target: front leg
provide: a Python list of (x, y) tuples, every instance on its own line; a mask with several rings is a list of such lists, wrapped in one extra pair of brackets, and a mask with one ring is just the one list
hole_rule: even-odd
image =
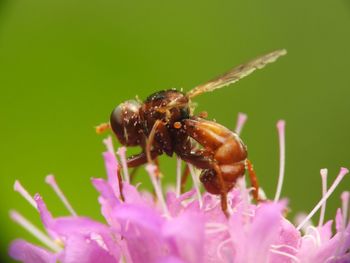
[[(134, 167), (138, 167), (139, 166), (147, 163), (148, 161), (147, 154), (144, 152), (139, 153), (141, 154), (134, 155), (127, 158), (127, 166), (130, 168)], [(150, 155), (152, 160), (159, 156), (161, 153), (157, 151), (151, 151)]]
[(172, 140), (171, 139), (165, 123), (164, 122), (160, 120), (156, 120), (147, 139), (146, 140), (145, 152), (149, 161), (153, 160), (151, 156), (150, 155), (153, 147), (153, 151), (155, 151), (161, 149), (161, 151), (171, 156), (173, 152)]

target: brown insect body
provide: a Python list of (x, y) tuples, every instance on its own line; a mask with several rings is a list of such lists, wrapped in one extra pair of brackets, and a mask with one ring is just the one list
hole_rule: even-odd
[[(112, 112), (110, 122), (113, 130), (122, 144), (127, 145), (132, 145), (139, 144), (144, 151), (138, 155), (129, 157), (127, 163), (129, 167), (135, 167), (148, 162), (146, 142), (156, 124), (158, 124), (151, 145), (151, 160), (164, 153), (172, 157), (174, 153), (182, 159), (198, 168), (203, 170), (201, 174), (200, 179), (207, 191), (213, 194), (224, 196), (234, 186), (237, 179), (245, 174), (245, 161), (247, 157), (246, 147), (238, 136), (233, 132), (218, 123), (194, 116), (190, 116), (189, 98), (183, 93), (173, 89), (153, 93), (142, 104), (131, 101), (124, 102), (120, 105)], [(195, 140), (204, 148), (195, 150), (194, 145), (190, 138)], [(176, 106), (170, 107), (175, 100)], [(174, 123), (180, 123), (177, 129)]]
[[(207, 191), (213, 194), (221, 194), (222, 189), (220, 179), (217, 172), (221, 172), (226, 191), (230, 190), (234, 186), (237, 179), (245, 174), (245, 161), (247, 157), (247, 152), (246, 147), (238, 135), (218, 123), (194, 117), (184, 121), (185, 125), (184, 126), (188, 134), (200, 144), (204, 147), (202, 154), (208, 157), (208, 165), (207, 169), (203, 170), (201, 174), (200, 179)], [(196, 162), (192, 164), (196, 166)]]
[[(180, 150), (178, 146), (183, 144), (183, 141), (187, 140), (188, 136), (183, 129), (176, 129), (173, 125), (177, 122), (181, 122), (185, 119), (189, 118), (190, 114), (189, 104), (189, 99), (181, 92), (174, 89), (170, 89), (157, 92), (149, 96), (145, 101), (140, 109), (140, 118), (144, 125), (144, 129), (147, 136), (148, 137), (157, 120), (160, 121), (154, 137), (153, 147), (165, 153), (169, 156), (172, 156), (174, 152), (178, 152)], [(178, 101), (178, 106), (168, 108), (169, 104), (174, 101)]]
[[(217, 123), (196, 117), (190, 116), (189, 99), (181, 92), (172, 89), (155, 93), (147, 98), (140, 109), (140, 117), (145, 126), (145, 131), (147, 138), (157, 119), (161, 121), (154, 138), (153, 147), (160, 154), (163, 152), (170, 156), (175, 153), (181, 158), (199, 168), (205, 169), (201, 175), (201, 180), (207, 191), (213, 194), (220, 194), (221, 189), (215, 168), (217, 164), (221, 172), (226, 186), (226, 190), (230, 190), (234, 185), (238, 177), (243, 175), (245, 171), (245, 164), (244, 162), (247, 157), (246, 147), (241, 140), (236, 134), (225, 127)], [(191, 137), (204, 147), (204, 149), (195, 151), (190, 139)], [(160, 112), (159, 109), (167, 109), (167, 106), (176, 100), (179, 106), (166, 110)], [(178, 128), (173, 127), (176, 122), (180, 122), (182, 125)]]
[[(247, 151), (246, 147), (237, 134), (225, 127), (215, 122), (193, 115), (190, 108), (191, 99), (199, 95), (231, 84), (248, 75), (258, 68), (262, 68), (267, 64), (273, 62), (279, 57), (286, 54), (286, 50), (277, 50), (235, 68), (223, 75), (202, 85), (198, 86), (186, 93), (181, 92), (174, 89), (160, 91), (151, 95), (142, 103), (135, 100), (126, 101), (115, 108), (110, 117), (110, 125), (122, 145), (131, 146), (139, 145), (143, 149), (141, 153), (127, 159), (128, 167), (135, 167), (151, 161), (164, 152), (171, 157), (174, 153), (183, 160), (202, 170), (200, 177), (201, 181), (208, 192), (221, 196), (222, 211), (227, 212), (227, 193), (235, 184), (238, 178), (244, 175), (247, 166), (255, 191), (254, 196), (257, 200), (258, 184), (251, 164), (247, 159)], [(203, 148), (197, 149), (191, 139), (197, 141)]]

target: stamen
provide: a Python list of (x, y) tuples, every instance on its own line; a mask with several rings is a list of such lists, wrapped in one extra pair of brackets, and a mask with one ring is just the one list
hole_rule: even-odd
[(335, 258), (336, 260), (337, 258), (337, 256), (331, 256), (327, 258), (324, 263), (327, 263), (332, 262), (333, 263)]
[(277, 249), (282, 249), (284, 248), (289, 249), (295, 252), (296, 253), (298, 253), (298, 249), (294, 247), (289, 245), (282, 244), (280, 245), (271, 245), (271, 248), (274, 249), (279, 250)]
[[(321, 169), (320, 174), (321, 172), (322, 184), (322, 197), (324, 197), (327, 191), (327, 178), (328, 170), (326, 169)], [(326, 201), (322, 204), (321, 208), (319, 222), (318, 226), (319, 228), (323, 225), (325, 213), (326, 207)]]
[(120, 147), (117, 152), (120, 158), (122, 165), (124, 177), (124, 180), (128, 183), (130, 183), (130, 179), (129, 175), (128, 170), (126, 159), (126, 147)]
[(300, 261), (297, 257), (286, 252), (279, 251), (274, 249), (270, 249), (270, 252), (280, 255), (287, 257), (291, 259), (295, 262), (300, 262)]
[(258, 198), (258, 200), (267, 200), (267, 197), (265, 192), (262, 187), (259, 187)]
[(223, 228), (219, 229), (219, 228), (217, 229), (213, 229), (205, 230), (205, 234), (208, 235), (215, 234), (215, 235), (220, 233), (225, 232), (228, 230)]
[[(212, 201), (209, 203), (207, 203), (205, 208), (204, 209), (205, 212), (209, 212), (209, 211), (214, 209), (221, 203), (220, 199), (216, 198), (216, 199)], [(230, 206), (229, 207), (230, 209)]]
[(59, 252), (63, 249), (52, 240), (43, 232), (35, 226), (29, 221), (16, 211), (12, 210), (11, 212), (10, 210), (10, 218), (15, 222), (21, 226), (35, 237), (45, 245), (49, 248), (55, 252)]
[(241, 135), (240, 134), (247, 119), (247, 115), (243, 113), (238, 113), (238, 117), (236, 125), (235, 132), (237, 135)]
[(129, 262), (133, 262), (132, 258), (130, 254), (129, 248), (127, 244), (127, 242), (125, 238), (123, 240), (123, 237), (120, 243), (121, 250), (122, 256), (122, 261), (123, 259), (125, 263)]
[(237, 180), (237, 186), (239, 187), (244, 207), (244, 211), (246, 211), (248, 210), (248, 206), (251, 202), (249, 192), (249, 190), (247, 190), (246, 183), (245, 175)]
[(302, 239), (307, 239), (307, 238), (311, 239), (314, 245), (315, 246), (316, 246), (317, 248), (318, 244), (316, 239), (313, 235), (307, 234), (303, 236), (302, 235)]
[(347, 223), (347, 219), (349, 203), (350, 193), (348, 191), (344, 191), (341, 195), (342, 204), (343, 220), (343, 231), (345, 230)]
[(104, 143), (106, 147), (108, 152), (112, 153), (115, 158), (115, 152), (112, 140), (112, 138), (113, 137), (109, 136), (103, 140), (103, 144)]
[(344, 191), (341, 195), (342, 206), (342, 210), (341, 212), (342, 216), (342, 220), (340, 228), (340, 236), (339, 241), (335, 255), (336, 257), (340, 256), (343, 245), (345, 241), (345, 237), (346, 233), (345, 234), (347, 222), (346, 224), (346, 222), (348, 210), (349, 198), (350, 193), (348, 191)]
[[(294, 219), (294, 223), (295, 225), (299, 225), (307, 216), (307, 214), (302, 212), (301, 212), (297, 214)], [(307, 232), (308, 227), (313, 225), (314, 224), (310, 221), (312, 220), (308, 220), (303, 226), (300, 230), (304, 232), (305, 235)]]
[(205, 226), (207, 229), (227, 229), (227, 225), (226, 225), (222, 223), (209, 222), (211, 223), (206, 223)]
[(252, 217), (252, 219), (255, 215), (255, 212), (252, 210), (248, 210), (244, 212), (242, 212), (242, 216), (243, 215), (247, 217)]
[(181, 171), (182, 161), (178, 156), (177, 158), (176, 175), (176, 196), (179, 197), (181, 193)]
[(279, 139), (280, 157), (279, 176), (277, 188), (274, 200), (274, 202), (277, 202), (279, 200), (282, 188), (284, 178), (285, 162), (285, 122), (284, 120), (280, 120), (281, 121), (278, 121), (276, 127), (277, 125)]
[(162, 207), (163, 211), (166, 216), (170, 216), (165, 200), (161, 189), (160, 183), (160, 179), (156, 174), (157, 168), (155, 165), (151, 164), (147, 164), (146, 167), (146, 171), (147, 171), (149, 175), (155, 191), (157, 197)]
[(311, 232), (308, 230), (312, 230), (315, 233), (314, 238), (315, 236), (317, 246), (320, 246), (321, 244), (321, 237), (319, 232), (317, 228), (313, 226), (309, 225), (311, 226), (308, 226), (307, 231), (307, 233)]
[(54, 191), (60, 199), (69, 212), (74, 216), (77, 216), (77, 214), (71, 205), (68, 200), (59, 187), (53, 175), (49, 175), (45, 178), (45, 182), (51, 186)]
[(14, 190), (22, 195), (22, 197), (26, 199), (35, 209), (37, 209), (37, 205), (35, 201), (31, 195), (28, 192), (21, 184), (17, 179), (14, 184)]
[(322, 205), (329, 197), (330, 196), (341, 181), (343, 178), (349, 171), (348, 169), (342, 167), (337, 177), (327, 192), (315, 207), (304, 220), (300, 223), (296, 229), (299, 230), (300, 230), (307, 221), (312, 218), (312, 217), (318, 210)]
[(106, 243), (105, 243), (103, 238), (100, 234), (93, 232), (91, 233), (90, 234), (90, 239), (96, 242), (98, 246), (106, 251), (108, 251), (108, 249)]
[(225, 245), (230, 243), (231, 241), (232, 243), (232, 239), (230, 238), (227, 239), (223, 241), (217, 246), (217, 252), (216, 250), (217, 257), (221, 260), (219, 261), (225, 262), (225, 260), (223, 256), (222, 251)]
[(216, 234), (218, 233), (227, 231), (228, 229), (226, 225), (218, 223), (208, 223), (204, 226), (206, 227), (205, 232), (207, 234)]
[(195, 172), (193, 166), (190, 164), (188, 164), (189, 170), (190, 168), (190, 173), (192, 178), (194, 187), (195, 187), (199, 203), (200, 208), (202, 207), (203, 203), (202, 197), (201, 195), (200, 188), (199, 184), (198, 177)]

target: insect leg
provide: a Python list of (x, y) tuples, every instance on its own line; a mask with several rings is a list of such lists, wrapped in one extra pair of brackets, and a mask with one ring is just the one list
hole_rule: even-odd
[(156, 120), (147, 139), (146, 144), (146, 155), (148, 162), (152, 162), (151, 154), (151, 150), (154, 140), (155, 135), (159, 125), (161, 124), (161, 120)]
[(256, 174), (253, 168), (253, 166), (251, 162), (247, 159), (246, 161), (248, 173), (249, 173), (251, 183), (254, 189), (253, 192), (253, 196), (254, 198), (257, 202), (260, 201), (259, 198), (259, 186)]
[[(208, 169), (212, 166), (210, 165), (211, 161), (211, 153), (203, 149), (191, 150), (187, 150), (193, 148), (190, 143), (189, 145), (188, 143), (187, 147), (180, 147), (181, 151), (177, 151), (179, 156), (183, 160), (185, 160), (185, 167), (182, 174), (181, 179), (181, 193), (183, 193), (188, 177), (190, 173), (188, 163), (190, 163), (196, 167), (200, 169)], [(183, 149), (188, 149), (186, 150)]]
[(200, 169), (211, 169), (213, 168), (212, 163), (213, 162), (211, 158), (207, 156), (201, 155), (195, 152), (178, 152), (179, 157), (186, 162), (191, 164)]
[(224, 181), (222, 173), (220, 167), (215, 163), (214, 162), (213, 167), (216, 172), (217, 176), (219, 180), (220, 185), (220, 189), (221, 205), (222, 210), (226, 216), (226, 217), (230, 217), (229, 216), (227, 209), (227, 192), (226, 185)]
[(190, 173), (189, 167), (187, 162), (186, 164), (185, 162), (185, 167), (183, 171), (183, 173), (181, 177), (181, 179), (180, 192), (183, 193), (185, 189), (185, 187), (188, 177)]
[(210, 156), (205, 156), (205, 154), (201, 155), (197, 153), (191, 152), (187, 153), (182, 153), (180, 156), (183, 160), (201, 169), (211, 169), (215, 170), (217, 178), (218, 178), (219, 182), (221, 201), (221, 205), (222, 209), (226, 216), (228, 216), (227, 209), (227, 191), (226, 184), (225, 184), (221, 170), (218, 164), (215, 163)]
[(119, 191), (121, 200), (124, 202), (125, 200), (123, 192), (123, 182), (122, 177), (120, 171), (120, 170), (119, 168), (117, 173), (118, 179)]
[[(141, 154), (134, 155), (127, 158), (127, 165), (129, 168), (134, 167), (136, 167), (144, 164), (147, 163), (148, 159), (147, 158), (147, 154), (144, 152), (139, 153)], [(152, 160), (156, 158), (160, 153), (156, 151), (152, 151), (150, 154)]]

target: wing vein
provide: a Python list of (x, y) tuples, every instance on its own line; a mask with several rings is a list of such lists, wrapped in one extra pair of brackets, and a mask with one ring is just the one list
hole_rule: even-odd
[(203, 93), (210, 92), (234, 83), (247, 76), (254, 72), (255, 70), (260, 69), (266, 66), (267, 64), (275, 62), (278, 58), (286, 54), (288, 52), (284, 49), (280, 49), (282, 50), (277, 50), (259, 57), (247, 63), (238, 66), (234, 68), (222, 75), (204, 84), (198, 86), (189, 91), (187, 94), (188, 97), (191, 98), (195, 97)]

